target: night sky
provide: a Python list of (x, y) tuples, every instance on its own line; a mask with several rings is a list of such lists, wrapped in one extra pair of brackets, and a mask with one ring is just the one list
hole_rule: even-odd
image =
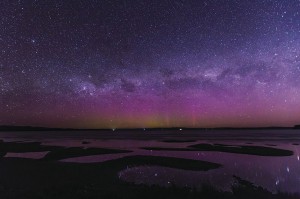
[(91, 128), (208, 127), (223, 127), (292, 126), (300, 123), (300, 0), (133, 0), (111, 1), (97, 0), (1, 0), (0, 5), (0, 124), (58, 127)]

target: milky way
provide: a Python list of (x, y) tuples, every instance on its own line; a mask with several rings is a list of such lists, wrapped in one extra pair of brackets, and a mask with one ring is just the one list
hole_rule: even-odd
[(300, 123), (300, 1), (296, 0), (189, 0), (145, 0), (133, 1), (129, 0), (117, 1), (76, 0), (72, 1), (50, 0), (1, 0), (0, 8), (0, 124), (90, 128), (155, 127), (211, 127), (230, 126), (239, 127), (274, 126), (290, 126)]

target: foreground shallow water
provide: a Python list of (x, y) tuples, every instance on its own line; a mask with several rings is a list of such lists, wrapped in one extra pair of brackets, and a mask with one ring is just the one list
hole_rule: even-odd
[[(79, 156), (72, 154), (72, 156), (65, 155), (61, 162), (93, 163), (98, 162), (100, 163), (129, 156), (149, 156), (172, 157), (180, 159), (198, 160), (218, 164), (222, 166), (206, 170), (181, 169), (176, 168), (176, 161), (170, 165), (166, 166), (159, 163), (148, 163), (136, 165), (127, 165), (127, 168), (118, 172), (118, 178), (123, 181), (138, 184), (169, 186), (174, 185), (184, 187), (191, 187), (199, 188), (204, 184), (209, 184), (223, 190), (230, 190), (235, 176), (239, 177), (274, 192), (279, 191), (293, 193), (300, 193), (300, 162), (299, 158), (300, 150), (300, 146), (299, 131), (294, 131), (280, 131), (272, 132), (264, 131), (260, 133), (256, 131), (238, 132), (207, 132), (200, 134), (196, 132), (190, 132), (185, 134), (181, 132), (174, 134), (174, 132), (166, 133), (155, 132), (147, 133), (143, 132), (138, 134), (127, 132), (114, 133), (110, 132), (100, 132), (96, 133), (82, 132), (77, 132), (73, 134), (69, 132), (0, 132), (0, 139), (6, 142), (40, 142), (42, 146), (50, 146), (90, 148), (118, 149), (128, 151), (123, 153), (89, 155)], [(9, 152), (5, 154), (4, 158), (12, 157), (21, 158), (42, 159), (50, 152), (46, 151), (27, 151)], [(246, 153), (242, 154), (238, 151), (233, 153), (229, 150), (221, 151), (224, 149), (239, 149), (246, 146), (250, 146), (254, 149), (261, 147), (254, 151), (256, 155)], [(216, 151), (206, 150), (186, 150), (197, 144), (207, 144), (214, 147), (217, 146)], [(269, 149), (282, 149), (293, 153), (289, 155), (282, 155), (274, 153), (265, 157), (264, 150)]]

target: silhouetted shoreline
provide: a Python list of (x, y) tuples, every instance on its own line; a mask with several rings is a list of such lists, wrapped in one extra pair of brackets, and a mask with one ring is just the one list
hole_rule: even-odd
[(296, 125), (293, 127), (235, 127), (226, 127), (206, 128), (189, 128), (183, 127), (163, 128), (115, 128), (111, 129), (107, 128), (52, 128), (48, 127), (30, 126), (21, 126), (5, 125), (1, 125), (0, 128), (0, 132), (3, 131), (130, 131), (161, 131), (183, 131), (198, 130), (202, 131), (217, 130), (268, 130), (268, 129), (272, 130), (295, 129), (300, 129), (300, 125)]

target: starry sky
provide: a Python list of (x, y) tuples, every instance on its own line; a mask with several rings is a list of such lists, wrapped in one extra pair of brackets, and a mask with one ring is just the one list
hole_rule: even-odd
[(165, 127), (225, 127), (293, 126), (300, 123), (300, 0), (132, 0), (0, 0), (0, 124), (82, 128), (138, 128)]

